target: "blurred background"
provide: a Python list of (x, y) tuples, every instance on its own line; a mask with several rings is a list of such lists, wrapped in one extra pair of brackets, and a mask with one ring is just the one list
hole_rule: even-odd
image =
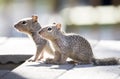
[(39, 17), (39, 21), (42, 26), (53, 22), (57, 22), (61, 23), (64, 27), (63, 30), (65, 30), (67, 32), (72, 32), (79, 33), (80, 35), (85, 37), (89, 39), (102, 40), (120, 40), (120, 0), (0, 0), (0, 37), (27, 37), (26, 35), (16, 31), (13, 27), (15, 23), (16, 23), (21, 19), (25, 18), (30, 17), (34, 14), (38, 15)]

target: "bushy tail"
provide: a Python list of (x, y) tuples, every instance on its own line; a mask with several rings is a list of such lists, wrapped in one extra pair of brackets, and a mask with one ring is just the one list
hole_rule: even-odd
[(119, 65), (120, 63), (119, 59), (120, 61), (120, 59), (114, 58), (109, 58), (99, 59), (93, 58), (93, 64), (96, 65), (100, 65), (98, 66), (103, 65)]

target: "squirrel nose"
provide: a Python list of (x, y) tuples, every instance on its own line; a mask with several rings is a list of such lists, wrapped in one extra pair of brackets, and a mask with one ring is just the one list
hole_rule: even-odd
[(39, 31), (39, 35), (41, 32), (42, 31)]
[(40, 29), (39, 34), (42, 34), (42, 30), (41, 31)]
[(13, 26), (16, 27), (16, 25)]
[(16, 28), (17, 26), (15, 23), (14, 27)]

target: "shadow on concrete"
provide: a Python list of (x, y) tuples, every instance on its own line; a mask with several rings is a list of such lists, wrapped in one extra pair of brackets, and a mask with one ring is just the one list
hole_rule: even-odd
[(101, 65), (97, 66), (93, 64), (88, 64), (84, 65), (76, 65), (75, 68), (89, 68), (102, 67), (107, 67), (105, 68), (110, 67), (120, 66), (120, 65)]
[(18, 74), (13, 72), (8, 72), (10, 73), (4, 74), (4, 75), (0, 77), (0, 79), (28, 79)]
[(75, 68), (88, 68), (97, 67), (95, 65), (91, 64), (87, 64), (85, 65), (76, 65)]
[(47, 64), (43, 62), (39, 62), (39, 64), (35, 64), (27, 65), (29, 68), (29, 66), (38, 67), (46, 67), (52, 69), (63, 69), (68, 70), (74, 67), (76, 65), (72, 64), (68, 64), (68, 63), (61, 65), (49, 64)]
[[(78, 69), (85, 69), (85, 70), (98, 72), (99, 70), (99, 72), (108, 73), (118, 74), (120, 78), (120, 65), (111, 65), (101, 66), (87, 65), (78, 65), (73, 68), (77, 70)], [(115, 79), (117, 79), (116, 77)]]

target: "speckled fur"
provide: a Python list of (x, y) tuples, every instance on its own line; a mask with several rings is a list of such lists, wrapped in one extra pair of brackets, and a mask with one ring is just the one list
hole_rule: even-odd
[[(25, 33), (26, 34), (32, 38), (36, 46), (37, 50), (35, 56), (36, 57), (32, 60), (31, 58), (29, 61), (34, 61), (32, 62), (39, 60), (41, 60), (43, 57), (43, 52), (46, 51), (48, 52), (46, 53), (53, 54), (53, 50), (52, 50), (50, 45), (48, 41), (41, 37), (38, 33), (38, 32), (41, 28), (40, 24), (36, 21), (35, 21), (31, 18), (28, 19), (20, 20), (16, 25), (15, 23), (14, 27), (21, 32)], [(25, 24), (22, 23), (25, 22)]]
[[(52, 64), (56, 63), (63, 64), (65, 63), (67, 58), (70, 57), (72, 59), (74, 60), (72, 61), (78, 62), (80, 64), (89, 64), (94, 63), (94, 65), (107, 65), (105, 64), (111, 65), (118, 64), (118, 60), (116, 59), (110, 59), (112, 58), (104, 59), (95, 59), (93, 53), (89, 42), (84, 38), (77, 34), (69, 33), (64, 33), (61, 31), (60, 30), (61, 25), (59, 24), (52, 26), (48, 26), (42, 29), (39, 33), (40, 34), (46, 39), (50, 40), (52, 43), (54, 47), (56, 52), (54, 53), (58, 53), (56, 54), (60, 56), (56, 56), (52, 61), (52, 59), (48, 59), (48, 63), (54, 63)], [(115, 62), (116, 63), (111, 63), (111, 62)]]

